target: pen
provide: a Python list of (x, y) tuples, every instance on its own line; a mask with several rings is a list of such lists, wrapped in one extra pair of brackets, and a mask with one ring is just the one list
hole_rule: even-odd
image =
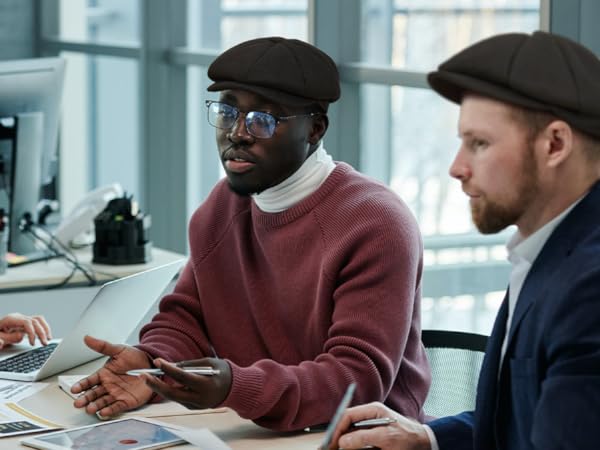
[[(220, 370), (207, 366), (190, 366), (186, 367), (180, 367), (178, 368), (188, 373), (190, 373), (208, 376), (216, 375), (220, 374)], [(157, 376), (164, 375), (164, 372), (160, 369), (154, 368), (152, 369), (140, 369), (130, 370), (126, 372), (127, 375), (138, 376), (144, 373)]]
[(354, 391), (356, 387), (356, 383), (351, 383), (348, 387), (331, 420), (326, 430), (324, 438), (319, 448), (323, 450), (327, 449), (331, 443), (332, 438), (336, 427), (340, 421), (342, 417), (352, 398)]
[(351, 424), (350, 428), (355, 429), (366, 429), (381, 426), (386, 426), (396, 422), (396, 419), (387, 417), (377, 418), (362, 420)]

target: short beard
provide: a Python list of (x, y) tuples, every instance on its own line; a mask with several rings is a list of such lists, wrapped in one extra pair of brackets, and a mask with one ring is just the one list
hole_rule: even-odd
[(520, 215), (520, 211), (517, 211), (513, 208), (506, 208), (496, 203), (489, 203), (481, 208), (475, 207), (471, 207), (471, 212), (472, 220), (478, 230), (483, 234), (493, 234), (501, 231), (516, 222)]
[(472, 220), (478, 230), (483, 234), (491, 234), (499, 232), (511, 225), (514, 225), (519, 220), (535, 198), (538, 192), (537, 179), (537, 168), (535, 163), (533, 143), (529, 143), (527, 152), (524, 156), (522, 163), (521, 174), (521, 179), (517, 187), (513, 202), (509, 204), (502, 205), (497, 202), (489, 202), (485, 203), (480, 207), (472, 206), (471, 209)]

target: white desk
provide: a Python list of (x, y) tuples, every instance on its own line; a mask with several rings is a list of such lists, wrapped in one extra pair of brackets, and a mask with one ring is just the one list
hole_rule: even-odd
[[(294, 433), (284, 433), (271, 431), (260, 427), (250, 421), (242, 419), (231, 409), (224, 412), (205, 413), (181, 416), (161, 417), (153, 417), (154, 419), (191, 428), (208, 428), (223, 440), (234, 450), (267, 450), (272, 449), (301, 450), (316, 450), (323, 437), (323, 432), (313, 433), (302, 432)], [(44, 382), (52, 382), (47, 388), (31, 397), (23, 400), (20, 404), (31, 411), (45, 418), (69, 427), (82, 426), (97, 422), (96, 418), (72, 407), (72, 399), (59, 390), (54, 378), (49, 378)], [(18, 443), (24, 436), (10, 438), (0, 438), (0, 449), (11, 449), (26, 448)], [(67, 372), (77, 374), (90, 373), (101, 364), (102, 360), (97, 360)], [(188, 444), (175, 447), (177, 449), (185, 449), (200, 448)]]
[[(0, 275), (0, 294), (4, 293), (37, 288), (47, 288), (62, 282), (72, 272), (72, 266), (63, 258), (54, 258), (52, 259), (8, 268), (5, 274)], [(184, 257), (180, 254), (156, 248), (152, 249), (152, 260), (143, 264), (119, 265), (93, 264), (91, 248), (73, 251), (79, 262), (93, 271), (99, 281), (106, 281), (118, 277), (126, 276), (180, 259)], [(81, 286), (87, 284), (87, 280), (80, 270), (76, 272), (65, 287)]]
[[(158, 420), (192, 428), (208, 428), (225, 441), (233, 450), (273, 449), (282, 450), (316, 449), (323, 437), (323, 433), (279, 433), (262, 428), (247, 420), (241, 419), (234, 411), (228, 410), (226, 412), (197, 414), (172, 417), (157, 417)], [(4, 293), (0, 295), (0, 314), (18, 310), (26, 314), (44, 314), (49, 321), (56, 336), (61, 336), (72, 327), (73, 323), (90, 301), (98, 287), (73, 287), (68, 289), (52, 290), (38, 290)], [(69, 427), (82, 426), (97, 422), (96, 418), (72, 407), (73, 400), (59, 389), (56, 383), (56, 376), (42, 381), (51, 383), (46, 389), (20, 402), (24, 407), (45, 418)], [(0, 292), (4, 287), (44, 286), (61, 280), (67, 275), (69, 269), (56, 260), (9, 269), (6, 275), (0, 275)], [(180, 259), (182, 255), (156, 249), (152, 263), (148, 265), (118, 266), (92, 265), (100, 271), (112, 276), (123, 276), (161, 264)], [(100, 359), (66, 372), (68, 374), (90, 374), (104, 362)], [(10, 438), (0, 438), (0, 450), (26, 448), (18, 443), (24, 436)], [(156, 310), (156, 305), (141, 321), (138, 329), (149, 320)], [(131, 336), (129, 343), (137, 343), (137, 329)], [(182, 445), (174, 448), (188, 449), (197, 448), (191, 445)], [(88, 254), (88, 259), (80, 258), (83, 263), (91, 258)]]

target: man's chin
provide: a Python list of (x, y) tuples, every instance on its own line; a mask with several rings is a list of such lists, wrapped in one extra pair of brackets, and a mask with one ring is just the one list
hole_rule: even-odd
[(261, 192), (259, 190), (253, 187), (247, 186), (242, 186), (235, 184), (230, 181), (227, 183), (231, 191), (235, 194), (242, 197), (247, 197)]
[(476, 214), (472, 214), (472, 220), (475, 226), (480, 233), (485, 234), (495, 234), (505, 229), (512, 224), (509, 220), (503, 220), (499, 218), (489, 217), (482, 217)]

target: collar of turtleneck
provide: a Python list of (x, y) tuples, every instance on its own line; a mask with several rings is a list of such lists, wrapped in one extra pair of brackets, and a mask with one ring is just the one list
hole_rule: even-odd
[(257, 206), (264, 212), (273, 213), (284, 211), (302, 200), (317, 190), (335, 168), (335, 164), (332, 158), (326, 151), (321, 143), (315, 152), (309, 156), (299, 169), (286, 179), (277, 185), (265, 190), (259, 194), (252, 195)]

